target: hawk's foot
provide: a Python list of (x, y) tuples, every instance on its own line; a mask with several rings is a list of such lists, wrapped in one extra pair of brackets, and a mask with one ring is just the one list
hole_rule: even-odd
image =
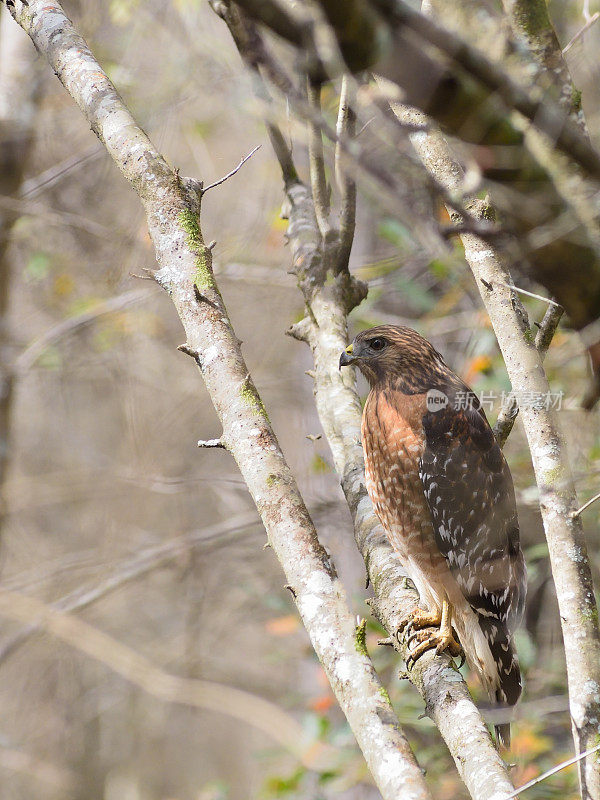
[[(410, 637), (407, 643), (409, 650), (407, 661), (407, 667), (411, 667), (424, 652), (434, 649), (437, 654), (446, 651), (453, 657), (461, 657), (461, 667), (464, 662), (464, 652), (460, 644), (454, 636), (451, 628), (445, 631), (441, 629), (432, 631), (424, 629), (415, 631)], [(410, 648), (411, 643), (415, 642), (416, 646)]]
[[(430, 613), (416, 608), (402, 621), (400, 630), (404, 633), (403, 637), (408, 650), (407, 667), (411, 667), (422, 654), (428, 650), (434, 649), (438, 654), (447, 650), (452, 657), (461, 656), (461, 667), (464, 662), (464, 653), (462, 647), (455, 637), (451, 624), (452, 610), (448, 601), (444, 599), (440, 613)], [(411, 648), (413, 642), (417, 645)], [(430, 630), (437, 627), (439, 630)]]
[(398, 639), (402, 633), (404, 639), (410, 635), (413, 630), (418, 630), (431, 627), (439, 628), (442, 622), (441, 612), (437, 614), (425, 611), (420, 608), (416, 607), (402, 618), (397, 633)]

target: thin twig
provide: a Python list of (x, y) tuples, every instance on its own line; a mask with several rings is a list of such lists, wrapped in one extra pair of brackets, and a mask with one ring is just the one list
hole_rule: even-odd
[[(560, 305), (553, 303), (548, 307), (535, 337), (535, 344), (543, 361), (564, 311)], [(504, 403), (493, 429), (496, 439), (502, 448), (512, 430), (519, 411), (517, 399), (515, 393), (511, 391)]]
[[(321, 234), (324, 238), (332, 228), (329, 219), (330, 207), (330, 199), (325, 170), (324, 154), (321, 127), (313, 120), (309, 120), (308, 126), (309, 134), (309, 159), (311, 184), (315, 213)], [(316, 115), (321, 115), (321, 84), (315, 84), (308, 78), (307, 94), (310, 107), (315, 111)]]
[(222, 184), (237, 173), (246, 162), (260, 149), (262, 145), (258, 144), (252, 151), (242, 158), (237, 166), (222, 178), (207, 186), (201, 189), (203, 195), (210, 190)]
[(578, 762), (584, 758), (594, 753), (600, 749), (600, 743), (594, 747), (567, 760), (559, 764), (537, 777), (531, 780), (507, 796), (504, 800), (511, 800), (516, 797), (522, 792), (538, 784), (547, 778), (553, 775), (567, 767), (572, 765)]
[(343, 164), (343, 154), (340, 145), (340, 140), (344, 138), (350, 139), (355, 138), (356, 115), (351, 105), (350, 94), (350, 86), (348, 76), (344, 74), (340, 94), (338, 116), (336, 131), (338, 139), (335, 149), (335, 174), (341, 197), (339, 246), (337, 260), (337, 271), (347, 270), (354, 237), (356, 217), (356, 184), (349, 171)]
[(22, 375), (31, 368), (46, 349), (64, 336), (69, 335), (91, 323), (100, 317), (114, 312), (126, 306), (143, 301), (152, 296), (156, 292), (145, 290), (131, 290), (115, 297), (102, 301), (93, 308), (78, 315), (62, 321), (51, 327), (29, 345), (16, 359), (13, 368), (15, 374)]
[[(111, 565), (109, 577), (96, 583), (89, 582), (82, 585), (52, 603), (53, 608), (67, 612), (80, 611), (86, 608), (125, 586), (193, 550), (208, 547), (222, 546), (239, 540), (243, 531), (258, 526), (258, 520), (253, 512), (236, 515), (224, 522), (178, 536), (163, 544), (147, 547), (133, 557)], [(0, 665), (20, 647), (20, 646), (39, 630), (39, 625), (33, 623), (13, 634), (0, 642)]]
[(599, 493), (593, 497), (583, 505), (576, 511), (572, 512), (571, 516), (573, 519), (577, 518), (580, 514), (600, 498), (600, 493)]
[(197, 446), (201, 448), (219, 448), (226, 449), (225, 443), (219, 437), (214, 439), (206, 440), (198, 440)]
[(516, 292), (542, 301), (561, 309), (561, 313), (564, 310), (562, 306), (554, 300), (518, 287), (512, 284), (502, 282), (498, 282), (502, 285)]
[(571, 48), (600, 17), (600, 12), (595, 12), (587, 21), (583, 27), (577, 32), (563, 49), (562, 51), (563, 55), (567, 53)]

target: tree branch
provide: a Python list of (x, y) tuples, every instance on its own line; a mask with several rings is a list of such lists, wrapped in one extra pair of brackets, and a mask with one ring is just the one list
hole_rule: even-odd
[(260, 149), (261, 145), (259, 144), (252, 149), (246, 156), (242, 157), (237, 166), (220, 179), (210, 184), (206, 187), (202, 186), (200, 190), (203, 195), (210, 190), (222, 184), (235, 175), (248, 160)]
[(350, 254), (354, 237), (356, 214), (356, 184), (352, 176), (351, 171), (344, 168), (344, 155), (339, 142), (344, 139), (352, 140), (356, 133), (356, 115), (352, 107), (350, 83), (348, 76), (344, 74), (340, 93), (338, 115), (336, 130), (338, 140), (335, 149), (335, 172), (337, 185), (340, 192), (340, 225), (338, 259), (337, 267), (338, 271), (346, 270), (349, 264)]
[[(83, 610), (115, 591), (159, 568), (193, 549), (228, 544), (234, 539), (240, 536), (241, 531), (258, 522), (255, 513), (247, 513), (235, 516), (222, 523), (188, 534), (177, 537), (163, 544), (147, 548), (133, 557), (118, 564), (111, 565), (109, 577), (99, 583), (84, 584), (51, 604), (52, 608), (61, 611), (70, 612)], [(39, 630), (39, 625), (33, 624), (6, 638), (0, 645), (0, 665), (34, 634)], [(13, 589), (20, 589), (11, 582), (4, 588)]]
[(595, 12), (585, 23), (582, 27), (572, 38), (567, 44), (562, 51), (564, 55), (570, 50), (573, 46), (587, 31), (600, 17), (600, 12)]
[[(315, 213), (321, 234), (324, 238), (330, 233), (331, 227), (329, 219), (330, 205), (329, 189), (327, 185), (321, 128), (315, 120), (311, 120), (308, 125), (309, 135), (308, 139), (309, 147), (309, 163)], [(307, 94), (309, 106), (314, 110), (316, 119), (321, 115), (321, 84), (313, 82), (309, 77), (307, 83)]]
[[(582, 31), (577, 34), (562, 51), (548, 12), (548, 7), (545, 0), (501, 0), (515, 35), (526, 47), (540, 67), (539, 73), (554, 86), (561, 107), (583, 133), (587, 134), (585, 121), (581, 108), (581, 102), (575, 100), (574, 84), (564, 55), (579, 37), (592, 23), (588, 22)], [(537, 76), (532, 74), (530, 85), (535, 85)]]
[(294, 718), (270, 701), (246, 691), (216, 682), (186, 678), (168, 673), (131, 648), (76, 617), (22, 594), (1, 590), (0, 595), (0, 612), (4, 617), (29, 625), (35, 624), (86, 655), (99, 661), (152, 696), (166, 702), (177, 703), (227, 714), (247, 724), (251, 724), (292, 753), (308, 768), (322, 770), (330, 762), (331, 749), (321, 743), (305, 743), (303, 729)]
[(92, 309), (68, 318), (57, 323), (49, 328), (25, 348), (15, 360), (11, 370), (15, 376), (21, 377), (31, 368), (48, 347), (63, 338), (90, 324), (102, 316), (113, 313), (122, 308), (146, 300), (153, 295), (152, 291), (136, 289), (128, 291), (109, 299), (97, 303)]
[[(543, 361), (559, 323), (564, 313), (562, 307), (555, 304), (549, 306), (546, 311), (535, 337), (535, 345)], [(519, 410), (516, 394), (511, 391), (501, 409), (493, 429), (496, 439), (502, 448), (513, 428)]]
[[(0, 498), (4, 492), (4, 485), (12, 450), (10, 442), (14, 379), (8, 322), (7, 318), (11, 291), (12, 271), (7, 252), (11, 231), (18, 216), (18, 201), (16, 197), (22, 184), (28, 156), (35, 134), (35, 125), (40, 92), (40, 70), (36, 60), (35, 50), (24, 33), (14, 26), (6, 9), (0, 3)], [(4, 501), (0, 499), (0, 528), (4, 520)]]
[(105, 146), (118, 168), (137, 192), (146, 211), (149, 229), (160, 267), (155, 279), (168, 291), (183, 324), (189, 346), (199, 354), (199, 363), (207, 389), (221, 422), (224, 441), (237, 462), (265, 526), (270, 543), (282, 566), (312, 643), (384, 798), (429, 798), (429, 793), (406, 740), (399, 730), (389, 702), (368, 656), (356, 648), (354, 623), (335, 569), (321, 544), (247, 368), (212, 271), (212, 255), (203, 240), (198, 221), (200, 206), (199, 193), (190, 191), (160, 155), (132, 117), (104, 72), (56, 0), (29, 0), (27, 5), (17, 0), (10, 12), (34, 41)]

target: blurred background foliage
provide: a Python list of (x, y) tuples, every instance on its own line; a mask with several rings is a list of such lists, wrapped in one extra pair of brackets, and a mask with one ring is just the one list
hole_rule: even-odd
[[(39, 63), (43, 80), (34, 137), (5, 260), (11, 277), (3, 364), (17, 366), (11, 399), (8, 465), (3, 491), (1, 564), (4, 585), (50, 602), (123, 575), (123, 584), (80, 612), (86, 621), (132, 646), (166, 671), (238, 687), (272, 701), (300, 724), (307, 742), (318, 740), (331, 747), (331, 770), (315, 772), (252, 725), (218, 713), (162, 703), (77, 651), (40, 633), (14, 645), (19, 626), (3, 621), (0, 636), (0, 799), (14, 800), (34, 797), (119, 800), (235, 800), (239, 798), (374, 798), (378, 796), (300, 623), (239, 474), (227, 452), (198, 450), (195, 441), (220, 435), (204, 385), (188, 358), (175, 351), (183, 335), (169, 299), (151, 282), (135, 278), (155, 264), (141, 207), (52, 73)], [(313, 405), (309, 351), (283, 334), (303, 309), (289, 269), (280, 210), (281, 180), (238, 57), (220, 20), (199, 0), (80, 2), (64, 4), (137, 118), (174, 167), (210, 183), (226, 173), (257, 144), (264, 145), (240, 173), (204, 198), (202, 226), (207, 242), (214, 238), (217, 275), (245, 356), (323, 539), (343, 578), (354, 611), (368, 620), (367, 644), (437, 798), (451, 800), (467, 797), (450, 759), (411, 684), (398, 679), (397, 655), (376, 645), (381, 632), (366, 612), (363, 565), (355, 549), (349, 519)], [(382, 207), (374, 194), (360, 194), (352, 270), (371, 284), (368, 298), (351, 316), (353, 332), (383, 322), (412, 325), (429, 338), (476, 391), (499, 395), (510, 388), (495, 338), (457, 243), (441, 258), (428, 261), (417, 248), (411, 231)], [(559, 622), (525, 435), (518, 421), (506, 448), (517, 491), (523, 542), (529, 566), (529, 605), (518, 643), (526, 681), (510, 754), (517, 786), (570, 754), (570, 728)], [(553, 391), (564, 393), (561, 412), (582, 503), (597, 492), (600, 463), (599, 419), (578, 409), (589, 371), (578, 337), (561, 328), (548, 352), (547, 367)], [(599, 24), (569, 51), (569, 59), (592, 132), (600, 130)], [(196, 535), (201, 541), (134, 580), (124, 580), (131, 560), (182, 535)], [(563, 44), (583, 23), (580, 0), (552, 0), (549, 8)], [(576, 798), (576, 773), (572, 767), (527, 793), (529, 798)], [(600, 555), (599, 503), (584, 513), (597, 578)], [(303, 131), (294, 120), (282, 119), (300, 164), (306, 161)], [(544, 303), (524, 298), (532, 323), (544, 316)], [(226, 528), (229, 520), (246, 513), (244, 527)], [(497, 399), (487, 414), (493, 421), (500, 407)]]

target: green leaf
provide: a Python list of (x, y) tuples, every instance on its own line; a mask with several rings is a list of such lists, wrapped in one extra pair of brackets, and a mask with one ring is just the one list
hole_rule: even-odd
[(412, 248), (413, 238), (408, 228), (397, 220), (392, 218), (388, 218), (380, 222), (378, 228), (379, 235), (403, 251)]
[(450, 273), (450, 268), (448, 263), (443, 261), (439, 259), (434, 259), (428, 264), (428, 268), (432, 275), (441, 280), (447, 278)]
[(419, 312), (424, 312), (429, 311), (435, 306), (435, 298), (417, 282), (406, 277), (399, 273), (395, 277), (396, 286), (404, 293), (405, 298), (414, 309)]
[(25, 276), (31, 281), (39, 281), (45, 278), (49, 274), (51, 266), (51, 259), (45, 252), (37, 252), (32, 254), (25, 268)]
[(300, 783), (305, 774), (305, 769), (301, 767), (287, 777), (279, 776), (274, 776), (267, 779), (267, 790), (276, 797), (291, 793), (299, 789)]

